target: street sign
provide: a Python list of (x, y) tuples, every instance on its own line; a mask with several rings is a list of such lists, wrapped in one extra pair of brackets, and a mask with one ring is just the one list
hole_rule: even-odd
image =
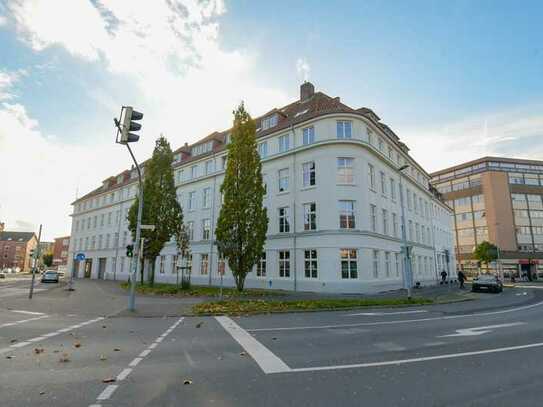
[(85, 254), (83, 253), (79, 253), (75, 256), (75, 260), (81, 261), (85, 260)]
[(155, 225), (141, 225), (140, 228), (142, 230), (149, 230), (154, 231), (155, 229)]

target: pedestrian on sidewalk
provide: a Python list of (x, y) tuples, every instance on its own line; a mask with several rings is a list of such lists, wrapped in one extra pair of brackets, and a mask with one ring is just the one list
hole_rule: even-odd
[(460, 288), (463, 289), (464, 287), (464, 283), (466, 279), (466, 277), (462, 270), (459, 270), (458, 273), (458, 280), (460, 284)]
[(447, 273), (444, 269), (441, 273), (441, 277), (442, 279), (440, 284), (446, 284)]

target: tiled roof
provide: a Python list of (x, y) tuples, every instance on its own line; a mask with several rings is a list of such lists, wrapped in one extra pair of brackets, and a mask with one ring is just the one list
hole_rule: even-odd
[(4, 232), (0, 232), (0, 241), (16, 241), (27, 242), (32, 239), (36, 235), (32, 232), (22, 232), (2, 231)]

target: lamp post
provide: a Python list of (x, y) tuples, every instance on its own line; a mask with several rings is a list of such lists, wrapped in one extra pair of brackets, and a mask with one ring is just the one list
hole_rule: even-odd
[(404, 206), (403, 189), (402, 179), (403, 177), (403, 172), (401, 172), (410, 166), (406, 164), (397, 169), (399, 174), (400, 203), (401, 209), (402, 235), (402, 249), (404, 257), (404, 264), (403, 273), (404, 283), (406, 287), (407, 291), (407, 296), (409, 300), (412, 294), (411, 292), (412, 288), (411, 275), (412, 272), (411, 267), (411, 254), (407, 242), (406, 229), (405, 210)]

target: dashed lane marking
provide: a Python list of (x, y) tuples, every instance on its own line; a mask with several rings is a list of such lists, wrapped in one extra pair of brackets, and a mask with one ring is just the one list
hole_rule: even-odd
[(47, 315), (43, 315), (41, 316), (35, 317), (22, 320), (5, 323), (0, 325), (0, 328), (8, 327), (18, 325), (29, 322), (49, 317)]

